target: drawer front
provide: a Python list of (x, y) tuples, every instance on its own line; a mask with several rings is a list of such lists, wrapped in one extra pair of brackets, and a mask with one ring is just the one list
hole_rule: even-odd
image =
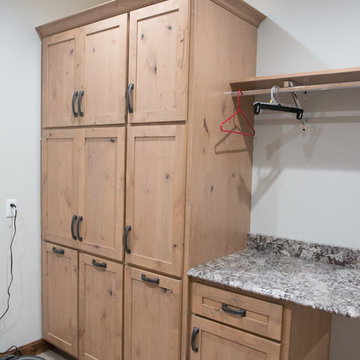
[(206, 319), (198, 317), (193, 315), (191, 321), (191, 329), (190, 360), (239, 360), (243, 359), (250, 360), (280, 360), (281, 345), (273, 341), (262, 338)]
[(196, 283), (192, 283), (192, 312), (199, 315), (263, 336), (276, 340), (281, 341), (282, 320), (283, 306), (265, 301), (242, 295), (228, 291)]

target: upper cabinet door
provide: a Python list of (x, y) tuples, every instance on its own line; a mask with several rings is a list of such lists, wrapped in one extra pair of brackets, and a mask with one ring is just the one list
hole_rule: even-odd
[(127, 167), (126, 218), (126, 224), (132, 227), (127, 237), (127, 245), (129, 249), (126, 254), (127, 262), (157, 271), (182, 277), (184, 229), (185, 177), (185, 125), (170, 125), (166, 126), (136, 126), (128, 128)]
[(124, 14), (86, 26), (82, 30), (82, 40), (83, 48), (81, 65), (82, 67), (82, 85), (79, 91), (84, 91), (80, 105), (80, 109), (83, 114), (80, 114), (81, 119), (80, 123), (85, 125), (125, 123), (126, 107), (125, 97), (127, 81), (127, 33), (128, 25), (127, 14)]
[(80, 235), (80, 249), (103, 256), (123, 260), (122, 236), (124, 225), (125, 150), (125, 127), (119, 127), (115, 128), (93, 128), (85, 129), (85, 136), (82, 140), (81, 159), (81, 182), (82, 186), (80, 190), (80, 209), (79, 214), (82, 220), (79, 231)]
[(60, 129), (56, 130), (49, 130), (43, 131), (42, 138), (42, 229), (43, 239), (65, 245), (77, 248), (78, 246), (76, 231), (78, 220), (79, 200), (79, 189), (80, 185), (79, 173), (80, 149), (83, 130), (75, 129)]
[(80, 44), (79, 29), (75, 29), (59, 34), (48, 37), (43, 40), (42, 91), (42, 107), (43, 127), (70, 126), (76, 124), (76, 112), (74, 113), (72, 107), (73, 103), (75, 108), (77, 98), (76, 93), (80, 78), (79, 68), (80, 64)]
[(188, 0), (170, 0), (141, 9), (130, 13), (130, 38), (129, 61), (129, 84), (134, 84), (130, 101), (134, 113), (129, 112), (129, 121), (135, 122), (182, 121), (187, 120), (188, 56)]

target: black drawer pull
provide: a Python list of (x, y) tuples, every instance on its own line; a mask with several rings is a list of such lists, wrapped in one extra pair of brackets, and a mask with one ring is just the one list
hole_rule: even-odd
[(78, 109), (80, 117), (83, 117), (84, 116), (84, 112), (82, 112), (81, 108), (82, 100), (84, 93), (84, 92), (82, 89), (79, 93), (78, 102)]
[(94, 258), (92, 261), (92, 265), (96, 267), (102, 268), (106, 269), (107, 267), (107, 263), (104, 262), (102, 263), (97, 262)]
[(52, 250), (53, 253), (60, 255), (64, 255), (64, 253), (65, 253), (63, 249), (58, 249), (55, 247), (53, 247)]
[(133, 113), (134, 111), (133, 107), (132, 106), (130, 100), (132, 90), (133, 92), (134, 87), (134, 83), (130, 83), (127, 90), (126, 100), (127, 104), (127, 108), (129, 113)]
[(83, 241), (83, 239), (80, 235), (80, 224), (83, 220), (83, 217), (81, 216), (78, 217), (77, 228), (77, 237), (79, 241)]
[(73, 115), (74, 117), (78, 117), (79, 114), (76, 112), (75, 107), (75, 102), (78, 95), (78, 91), (76, 91), (73, 93), (72, 102), (72, 109)]
[(77, 215), (73, 215), (71, 223), (71, 233), (73, 240), (77, 240), (77, 237), (74, 232), (74, 224), (77, 219)]
[(127, 241), (129, 232), (131, 231), (131, 226), (129, 225), (128, 224), (125, 228), (123, 240), (124, 244), (124, 249), (127, 254), (131, 254), (131, 250), (128, 247)]
[(196, 337), (199, 333), (199, 328), (197, 327), (193, 327), (193, 329), (191, 339), (191, 347), (193, 352), (197, 353), (199, 349), (198, 348), (195, 344)]
[(246, 317), (246, 310), (244, 309), (235, 310), (228, 307), (228, 305), (224, 303), (222, 303), (222, 309), (223, 311), (233, 315), (237, 315), (241, 317)]
[(141, 280), (146, 282), (159, 285), (160, 280), (158, 279), (160, 278), (148, 278), (145, 274), (141, 274)]

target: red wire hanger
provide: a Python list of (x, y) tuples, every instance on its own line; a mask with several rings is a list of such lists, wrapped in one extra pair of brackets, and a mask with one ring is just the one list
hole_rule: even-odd
[[(243, 94), (241, 90), (239, 90), (237, 96), (237, 105), (238, 109), (235, 113), (225, 120), (220, 124), (220, 130), (223, 132), (233, 133), (246, 136), (255, 136), (255, 130), (251, 123), (245, 114), (240, 107), (240, 93), (242, 97), (243, 95)], [(223, 125), (229, 121), (239, 113), (241, 113), (241, 114), (248, 124), (252, 131), (252, 133), (247, 133), (239, 131), (228, 130), (224, 130), (223, 127)]]

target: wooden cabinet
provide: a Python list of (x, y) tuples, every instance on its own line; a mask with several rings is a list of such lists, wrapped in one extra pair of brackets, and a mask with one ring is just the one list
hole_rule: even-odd
[(180, 360), (180, 341), (181, 329), (179, 325), (181, 318), (181, 303), (182, 281), (173, 279), (153, 273), (129, 267), (125, 268), (125, 326), (124, 349), (124, 360)]
[(132, 226), (128, 238), (128, 246), (129, 250), (126, 255), (126, 262), (165, 273), (178, 276), (182, 276), (184, 225), (185, 195), (185, 126), (181, 125), (163, 126), (152, 126), (130, 127), (128, 131), (127, 154), (127, 181), (126, 204), (126, 224)]
[(125, 128), (98, 128), (55, 130), (43, 130), (42, 149), (42, 163), (43, 193), (42, 197), (43, 209), (43, 240), (53, 241), (60, 244), (95, 253), (99, 255), (121, 260), (123, 256), (122, 235), (124, 216)]
[(192, 349), (190, 355), (190, 360), (237, 360), (241, 359), (262, 360), (280, 360), (280, 344), (266, 339), (261, 338), (251, 334), (196, 316), (192, 316), (191, 324), (192, 334)]
[[(125, 360), (185, 360), (188, 355), (189, 281), (186, 274), (190, 267), (244, 248), (250, 223), (252, 139), (221, 133), (219, 127), (221, 120), (233, 114), (233, 99), (225, 93), (230, 90), (229, 81), (255, 75), (257, 27), (265, 17), (242, 1), (214, 0), (116, 0), (37, 28), (43, 40), (42, 127), (42, 240), (69, 247), (80, 253), (80, 311), (79, 358), (91, 360), (120, 360), (123, 346)], [(257, 327), (274, 339), (281, 331), (266, 320), (268, 312), (257, 314), (255, 306), (253, 317), (241, 330), (250, 330)], [(109, 259), (126, 265), (124, 288), (125, 310), (124, 343), (121, 336), (120, 292), (123, 264), (111, 263)], [(76, 351), (57, 342), (58, 346), (75, 356)], [(243, 107), (251, 119), (252, 106), (247, 102)], [(108, 264), (106, 269), (94, 266), (93, 261)], [(63, 268), (52, 277), (62, 277)], [(218, 318), (225, 325), (228, 318)], [(235, 308), (239, 304), (228, 301)], [(219, 298), (211, 303), (218, 305)]]
[(105, 359), (122, 360), (122, 313), (123, 291), (123, 265), (85, 254), (80, 254), (79, 259), (80, 270), (79, 277), (79, 358), (85, 360), (95, 360)]
[(70, 126), (76, 124), (75, 118), (72, 111), (72, 104), (73, 96), (77, 90), (80, 81), (78, 69), (80, 58), (81, 47), (80, 46), (79, 31), (76, 29), (48, 37), (43, 40), (42, 87), (42, 112), (43, 126), (47, 127), (58, 126)]
[(48, 243), (43, 242), (42, 247), (42, 269), (43, 273), (42, 286), (42, 304), (43, 338), (73, 356), (77, 357), (78, 353), (78, 273), (78, 253), (74, 250)]
[(43, 241), (42, 250), (43, 284), (43, 338), (74, 357), (82, 359), (107, 359), (122, 360), (122, 319), (123, 285), (123, 265), (96, 257), (79, 253), (75, 250)]
[(43, 42), (43, 92), (42, 99), (43, 127), (61, 127), (66, 126), (123, 123), (125, 122), (125, 99), (127, 52), (127, 16), (123, 14), (109, 19), (45, 38)]
[(133, 95), (133, 113), (128, 114), (130, 122), (141, 122), (182, 121), (187, 120), (188, 56), (188, 38), (189, 34), (188, 27), (188, 2), (183, 0), (169, 0), (156, 5), (137, 10), (130, 13), (129, 75), (129, 83), (134, 84)]
[(80, 159), (81, 140), (83, 130), (77, 129), (66, 130), (48, 131), (43, 131), (42, 136), (42, 235), (43, 239), (67, 246), (77, 247), (78, 244), (72, 234), (75, 230), (75, 220), (74, 216), (79, 213)]
[(236, 360), (240, 359), (267, 360), (328, 360), (329, 350), (331, 323), (331, 314), (310, 308), (253, 294), (231, 291), (232, 289), (223, 288), (192, 282), (191, 287), (191, 323), (188, 329), (189, 333), (189, 352), (190, 360)]
[(124, 198), (125, 176), (125, 127), (115, 128), (85, 128), (82, 143), (81, 184), (79, 194), (80, 199), (79, 214), (83, 219), (80, 229), (82, 239), (79, 243), (79, 249), (102, 256), (122, 260), (123, 256), (122, 236), (124, 224)]
[(283, 305), (282, 305), (231, 292), (213, 287), (204, 285), (197, 283), (192, 283), (191, 287), (192, 297), (191, 305), (193, 313), (212, 319), (216, 321), (248, 331), (252, 333), (279, 341), (281, 341), (282, 335)]

